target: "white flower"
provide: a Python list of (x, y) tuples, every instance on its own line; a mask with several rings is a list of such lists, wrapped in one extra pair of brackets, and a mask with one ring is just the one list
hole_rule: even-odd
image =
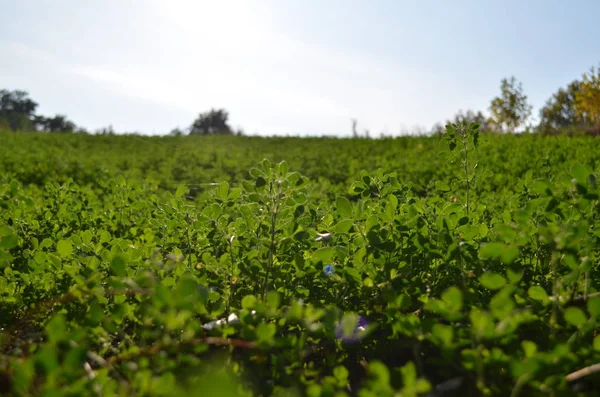
[[(203, 329), (207, 330), (211, 330), (215, 329), (220, 326), (226, 324), (237, 324), (239, 323), (239, 319), (237, 315), (235, 313), (231, 313), (225, 320), (225, 318), (213, 321), (210, 322), (203, 325), (202, 326)], [(253, 310), (250, 315), (255, 315), (257, 311)]]
[(331, 240), (332, 238), (331, 234), (329, 233), (317, 233), (316, 239), (314, 240), (318, 241), (322, 241), (326, 242)]

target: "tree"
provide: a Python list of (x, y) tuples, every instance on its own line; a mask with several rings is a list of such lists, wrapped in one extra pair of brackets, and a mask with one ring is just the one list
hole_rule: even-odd
[(228, 118), (228, 113), (222, 109), (216, 110), (212, 108), (209, 112), (201, 113), (193, 123), (190, 128), (190, 134), (208, 135), (223, 134), (233, 134), (231, 127), (227, 124)]
[(357, 120), (356, 119), (352, 119), (352, 134), (353, 138), (358, 138), (357, 124)]
[(578, 127), (586, 125), (587, 121), (585, 115), (579, 114), (578, 108), (576, 102), (577, 95), (581, 88), (581, 82), (576, 80), (569, 84), (567, 89), (561, 88), (555, 93), (551, 97), (540, 111), (540, 122), (538, 128), (541, 131), (556, 130), (572, 127)]
[(600, 68), (598, 69), (592, 67), (589, 73), (584, 73), (579, 89), (575, 95), (575, 101), (578, 115), (588, 120), (591, 125), (595, 127), (600, 127)]
[(69, 120), (63, 115), (57, 115), (53, 117), (48, 118), (41, 116), (36, 116), (35, 122), (38, 126), (39, 130), (46, 132), (71, 132), (75, 131), (76, 127), (75, 123)]
[(447, 120), (445, 124), (440, 123), (436, 123), (432, 128), (432, 133), (442, 134), (446, 132), (445, 125), (450, 124), (463, 124), (468, 126), (472, 123), (476, 123), (480, 125), (480, 131), (494, 131), (495, 126), (492, 120), (484, 115), (481, 111), (475, 112), (471, 110), (467, 110), (464, 114), (462, 110), (459, 110), (452, 120)]
[(107, 126), (109, 127), (104, 127), (99, 129), (95, 131), (95, 134), (100, 135), (115, 135), (116, 133), (114, 130), (112, 125)]
[(480, 131), (486, 131), (493, 130), (493, 122), (480, 111), (475, 112), (471, 110), (467, 110), (465, 114), (460, 109), (453, 121), (446, 123), (470, 125), (472, 123), (476, 123), (480, 125)]
[(530, 116), (532, 111), (532, 107), (527, 101), (527, 97), (523, 91), (522, 84), (515, 79), (515, 76), (508, 79), (504, 78), (501, 82), (501, 95), (493, 99), (491, 103), (490, 110), (492, 114), (492, 121), (503, 131), (513, 132), (520, 126), (525, 123)]
[(178, 127), (176, 127), (168, 134), (171, 136), (182, 136), (184, 134), (182, 130)]
[(16, 131), (32, 131), (55, 132), (74, 132), (76, 128), (76, 124), (69, 120), (63, 115), (58, 115), (48, 118), (34, 114), (38, 104), (29, 98), (27, 92), (18, 90), (14, 91), (0, 90), (0, 128), (4, 127)]
[(35, 125), (33, 121), (35, 111), (38, 105), (38, 104), (29, 98), (27, 92), (18, 90), (14, 91), (9, 91), (4, 89), (0, 91), (0, 124), (8, 126), (9, 129), (13, 130), (30, 131), (35, 129)]

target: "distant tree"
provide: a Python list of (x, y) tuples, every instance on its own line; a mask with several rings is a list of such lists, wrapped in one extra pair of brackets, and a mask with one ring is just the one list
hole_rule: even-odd
[(228, 113), (222, 109), (216, 110), (212, 108), (209, 112), (201, 113), (193, 123), (190, 128), (190, 134), (208, 135), (225, 134), (234, 134), (231, 128), (228, 124)]
[(180, 136), (184, 135), (184, 133), (181, 129), (177, 127), (170, 131), (169, 135), (174, 136)]
[(442, 123), (438, 122), (436, 123), (435, 123), (431, 129), (431, 133), (436, 134), (443, 134), (445, 131), (444, 125)]
[(471, 110), (467, 110), (465, 114), (460, 109), (452, 122), (450, 123), (468, 125), (472, 123), (476, 123), (480, 125), (480, 131), (487, 131), (494, 130), (494, 124), (492, 120), (488, 117), (487, 117), (480, 111), (475, 112)]
[(432, 128), (433, 133), (441, 134), (445, 133), (445, 125), (450, 124), (463, 124), (468, 125), (471, 123), (478, 123), (480, 126), (480, 131), (495, 132), (495, 126), (494, 121), (487, 117), (480, 111), (475, 112), (471, 110), (467, 110), (466, 112), (459, 110), (452, 120), (447, 120), (445, 124), (440, 123), (436, 123)]
[(27, 92), (18, 90), (14, 91), (9, 91), (4, 89), (0, 91), (0, 124), (6, 126), (12, 130), (31, 131), (35, 129), (34, 118), (34, 114), (38, 104), (29, 98)]
[(523, 91), (522, 84), (515, 79), (515, 76), (508, 79), (504, 78), (501, 82), (501, 95), (493, 99), (491, 103), (490, 110), (492, 114), (492, 121), (499, 127), (501, 131), (505, 131), (514, 132), (517, 128), (525, 123), (530, 116), (532, 111), (532, 107), (527, 101), (527, 97)]
[(0, 90), (0, 110), (5, 111), (12, 111), (30, 116), (33, 116), (38, 105), (37, 103), (32, 100), (28, 98), (28, 92), (18, 90), (12, 91), (4, 90)]
[(352, 119), (352, 134), (353, 138), (358, 138), (357, 124), (357, 120), (356, 119)]
[(578, 115), (588, 120), (591, 125), (595, 127), (600, 127), (600, 68), (597, 69), (592, 67), (589, 73), (585, 73), (579, 88), (575, 95), (575, 101)]
[(117, 132), (115, 132), (112, 125), (107, 126), (109, 127), (104, 127), (100, 129), (96, 130), (96, 132), (95, 133), (99, 135), (113, 135)]
[(36, 115), (35, 111), (38, 106), (38, 104), (28, 97), (28, 93), (20, 90), (10, 91), (4, 89), (0, 91), (0, 128), (6, 128), (17, 131), (33, 131), (56, 132), (75, 132), (76, 126), (73, 122), (68, 120), (65, 115), (57, 115), (53, 117), (47, 117)]
[(576, 98), (581, 89), (581, 82), (576, 80), (569, 84), (567, 89), (561, 88), (555, 93), (551, 97), (540, 111), (540, 122), (538, 128), (539, 131), (558, 130), (565, 128), (585, 126), (588, 123), (586, 115), (579, 112), (577, 107)]
[(63, 115), (55, 115), (57, 116), (47, 118), (42, 116), (36, 116), (35, 122), (39, 130), (46, 132), (71, 132), (75, 131), (76, 127), (75, 123), (69, 120)]

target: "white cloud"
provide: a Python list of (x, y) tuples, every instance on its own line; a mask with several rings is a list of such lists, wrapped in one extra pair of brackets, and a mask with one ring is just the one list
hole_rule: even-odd
[(376, 134), (384, 128), (391, 133), (398, 132), (403, 119), (419, 122), (429, 119), (431, 107), (426, 101), (435, 101), (423, 94), (423, 81), (438, 86), (441, 77), (432, 76), (430, 71), (407, 68), (396, 61), (372, 58), (366, 55), (326, 48), (319, 43), (303, 41), (280, 30), (274, 22), (277, 16), (265, 1), (224, 0), (215, 1), (170, 0), (148, 0), (138, 15), (131, 15), (131, 25), (121, 26), (123, 41), (114, 41), (114, 35), (109, 38), (104, 34), (102, 23), (90, 24), (84, 39), (71, 41), (68, 57), (55, 58), (49, 54), (18, 43), (10, 43), (11, 51), (29, 59), (52, 63), (57, 70), (107, 90), (118, 96), (153, 102), (193, 116), (198, 112), (213, 107), (223, 107), (230, 111), (232, 123), (248, 130), (269, 134), (290, 132), (299, 133), (322, 131), (322, 133), (350, 132), (350, 118), (357, 118), (360, 124)]
[(12, 40), (0, 39), (0, 52), (4, 54), (8, 58), (15, 57), (24, 62), (30, 62), (32, 61), (53, 64), (57, 63), (56, 57), (49, 53), (35, 48), (24, 43)]
[[(299, 40), (274, 30), (269, 9), (248, 1), (200, 2), (177, 0), (172, 2), (156, 1), (149, 12), (159, 14), (164, 18), (162, 26), (171, 26), (169, 30), (162, 31), (154, 52), (156, 61), (145, 64), (121, 63), (116, 59), (109, 68), (86, 64), (66, 66), (66, 71), (106, 85), (119, 94), (149, 100), (192, 113), (212, 107), (223, 107), (229, 109), (233, 119), (248, 129), (276, 133), (272, 128), (285, 128), (289, 131), (323, 128), (331, 132), (349, 129), (349, 118), (356, 117), (364, 124), (379, 128), (378, 123), (395, 125), (402, 116), (419, 112), (419, 103), (411, 99), (421, 90), (419, 83), (425, 78), (427, 71), (399, 69), (391, 63), (354, 54), (337, 51)], [(391, 119), (390, 115), (398, 115), (398, 120)]]

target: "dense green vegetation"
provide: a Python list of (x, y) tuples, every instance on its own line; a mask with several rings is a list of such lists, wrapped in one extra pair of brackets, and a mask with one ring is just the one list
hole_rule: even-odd
[[(0, 132), (0, 395), (150, 395), (435, 396), (562, 396), (599, 388), (592, 365), (600, 362), (599, 199), (596, 179), (599, 169), (598, 138), (586, 136), (479, 135), (475, 129), (451, 131), (445, 135), (427, 138), (367, 139), (314, 139), (219, 136), (154, 137)], [(213, 321), (225, 318), (236, 321), (216, 327)]]

